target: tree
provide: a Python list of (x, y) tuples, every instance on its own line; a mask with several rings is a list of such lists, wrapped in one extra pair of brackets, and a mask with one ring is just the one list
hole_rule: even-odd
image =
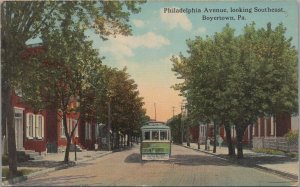
[(144, 104), (141, 98), (137, 89), (137, 86), (134, 81), (126, 71), (126, 67), (123, 70), (111, 69), (109, 71), (106, 75), (107, 75), (106, 79), (107, 91), (105, 92), (109, 93), (108, 97), (106, 101), (109, 101), (109, 105), (111, 109), (111, 125), (112, 131), (116, 133), (120, 131), (124, 134), (128, 134), (130, 138), (128, 140), (128, 146), (132, 135), (139, 132), (140, 125), (144, 122), (145, 114), (145, 110), (142, 108)]
[(176, 115), (167, 121), (166, 125), (170, 127), (172, 134), (171, 133), (172, 137), (172, 141), (175, 143), (180, 144), (181, 142), (181, 114), (177, 114), (179, 115)]
[[(102, 39), (106, 39), (110, 35), (122, 34), (127, 35), (131, 33), (130, 26), (128, 23), (130, 13), (138, 13), (140, 9), (137, 4), (145, 3), (141, 1), (137, 2), (132, 1), (128, 2), (121, 2), (117, 1), (111, 2), (104, 1), (96, 2), (23, 2), (10, 2), (8, 1), (1, 4), (1, 18), (2, 28), (1, 26), (2, 42), (1, 54), (2, 62), (2, 84), (3, 102), (3, 119), (7, 119), (9, 151), (9, 165), (11, 177), (15, 175), (17, 171), (16, 162), (16, 153), (14, 133), (13, 114), (13, 109), (10, 103), (12, 92), (14, 88), (14, 78), (20, 75), (19, 67), (20, 63), (19, 58), (21, 52), (25, 49), (27, 41), (49, 31), (61, 28), (67, 30), (73, 27), (69, 25), (75, 24), (86, 30), (92, 26)], [(66, 27), (67, 25), (71, 27)]]
[[(181, 90), (182, 94), (187, 98), (189, 111), (190, 116), (205, 124), (212, 122), (216, 122), (225, 126), (225, 128), (230, 130), (230, 125), (227, 119), (229, 118), (226, 112), (230, 109), (230, 102), (226, 100), (228, 92), (225, 92), (227, 82), (226, 81), (226, 77), (232, 73), (232, 66), (229, 66), (230, 62), (235, 58), (234, 53), (233, 45), (235, 42), (233, 39), (233, 30), (228, 27), (225, 27), (222, 33), (216, 34), (212, 37), (207, 37), (205, 40), (199, 37), (194, 40), (187, 40), (189, 58), (179, 54), (179, 58), (172, 57), (173, 65), (173, 69), (180, 77), (184, 79), (184, 83), (176, 85), (175, 88)], [(229, 148), (229, 155), (233, 155), (234, 151), (232, 146), (230, 133), (227, 133), (227, 140)], [(217, 46), (216, 43), (220, 43)]]
[(239, 36), (234, 36), (234, 30), (227, 25), (224, 27), (223, 31), (205, 39), (198, 37), (194, 40), (187, 40), (189, 57), (184, 57), (181, 55), (177, 58), (173, 58), (173, 69), (185, 82), (174, 87), (180, 90), (187, 99), (190, 106), (191, 113), (199, 118), (203, 120), (216, 122), (225, 126), (227, 140), (229, 143), (229, 155), (235, 154), (231, 146), (230, 125), (235, 125), (237, 134), (237, 142), (238, 158), (243, 158), (242, 138), (245, 130), (248, 125), (255, 123), (257, 117), (263, 113), (268, 114), (274, 114), (280, 111), (285, 111), (293, 113), (297, 107), (296, 97), (297, 91), (297, 74), (296, 67), (297, 57), (295, 48), (291, 46), (291, 39), (285, 39), (284, 34), (286, 29), (281, 24), (272, 31), (270, 23), (267, 26), (267, 30), (263, 29), (255, 30), (255, 23), (244, 27), (244, 33)]
[(253, 24), (244, 28), (244, 35), (241, 36), (241, 41), (239, 46), (241, 58), (238, 71), (240, 75), (239, 81), (235, 81), (237, 85), (240, 89), (243, 96), (238, 99), (239, 104), (241, 107), (236, 109), (241, 113), (236, 117), (234, 122), (236, 126), (237, 136), (237, 140), (238, 158), (243, 158), (242, 143), (242, 138), (247, 125), (255, 123), (257, 116), (263, 114), (266, 116), (275, 115), (280, 112), (296, 113), (298, 108), (297, 95), (298, 91), (297, 84), (297, 53), (294, 46), (291, 45), (292, 38), (286, 39), (285, 34), (286, 28), (281, 24), (272, 29), (271, 24), (267, 23), (267, 28), (255, 29), (255, 24)]
[(31, 38), (35, 37), (39, 33), (39, 29), (47, 22), (47, 17), (52, 13), (50, 8), (49, 12), (43, 16), (44, 10), (48, 5), (48, 3), (20, 2), (11, 2), (7, 1), (1, 4), (1, 25), (2, 23), (1, 32), (1, 53), (2, 75), (1, 79), (2, 101), (2, 129), (8, 132), (8, 142), (9, 166), (10, 176), (12, 177), (17, 175), (17, 161), (14, 123), (13, 121), (14, 115), (13, 107), (11, 104), (11, 100), (14, 84), (14, 77), (19, 75), (18, 69), (20, 61), (18, 57), (25, 48), (25, 42)]
[[(71, 143), (71, 140), (78, 123), (69, 133), (67, 125), (67, 115), (74, 112), (77, 113), (80, 106), (87, 106), (88, 102), (81, 102), (79, 107), (71, 109), (70, 104), (74, 102), (74, 98), (78, 98), (78, 102), (83, 101), (82, 94), (90, 87), (88, 81), (89, 74), (91, 70), (96, 68), (101, 65), (101, 61), (96, 50), (92, 49), (92, 42), (85, 41), (85, 37), (82, 30), (80, 28), (76, 28), (73, 32), (65, 32), (55, 31), (43, 36), (43, 40), (46, 41), (45, 51), (37, 56), (34, 55), (27, 60), (24, 64), (31, 68), (31, 70), (24, 69), (24, 75), (18, 86), (23, 91), (23, 101), (37, 110), (50, 108), (57, 111), (57, 113), (61, 118), (64, 129), (67, 142), (64, 161), (69, 162), (69, 151)], [(80, 113), (77, 121), (79, 121), (80, 116), (85, 114)]]

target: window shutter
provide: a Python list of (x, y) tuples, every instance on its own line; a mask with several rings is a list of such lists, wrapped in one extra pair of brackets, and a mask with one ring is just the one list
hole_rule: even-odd
[(98, 136), (98, 124), (96, 124), (95, 127), (95, 138), (99, 137)]
[(37, 120), (36, 119), (37, 115), (33, 115), (33, 122), (32, 126), (33, 124), (32, 128), (33, 130), (32, 137), (36, 137), (36, 126)]
[(30, 114), (26, 113), (26, 137), (29, 137), (29, 115)]
[(42, 121), (41, 128), (41, 137), (44, 137), (44, 116), (41, 116), (41, 123)]
[(72, 118), (69, 118), (69, 127), (70, 125), (69, 131), (69, 133), (70, 135), (73, 129), (73, 127)]
[[(78, 138), (79, 136), (79, 123), (76, 119), (77, 128), (76, 129), (76, 134)], [(78, 123), (78, 124), (77, 125), (77, 123)]]
[(41, 136), (40, 131), (41, 126), (40, 115), (36, 115), (36, 123), (35, 132), (36, 134), (35, 135), (36, 137), (40, 137)]
[(88, 125), (87, 122), (86, 124), (85, 122), (85, 139), (88, 139), (88, 127), (87, 129)]
[(61, 130), (61, 137), (65, 137), (64, 126), (63, 127), (63, 122), (62, 118), (60, 122)]
[(69, 132), (69, 121), (67, 117), (66, 119), (67, 125), (66, 123), (67, 128), (67, 132)]
[(271, 134), (269, 134), (273, 136), (274, 134), (274, 122), (273, 115), (270, 119), (271, 126), (270, 124), (271, 128)]
[(91, 141), (92, 137), (92, 125), (90, 123), (89, 128), (89, 138)]

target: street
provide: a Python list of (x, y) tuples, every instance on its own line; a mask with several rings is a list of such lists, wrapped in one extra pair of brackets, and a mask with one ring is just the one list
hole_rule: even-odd
[(73, 185), (112, 186), (121, 185), (132, 186), (208, 186), (290, 186), (295, 185), (295, 181), (289, 180), (270, 173), (251, 168), (234, 165), (224, 160), (217, 157), (196, 151), (175, 145), (172, 145), (172, 155), (170, 161), (141, 161), (139, 153), (139, 145), (135, 145), (132, 149), (113, 153), (97, 159), (79, 164), (73, 167), (48, 173), (31, 178), (24, 182), (16, 184), (20, 186), (27, 185), (34, 186), (51, 185), (58, 186)]

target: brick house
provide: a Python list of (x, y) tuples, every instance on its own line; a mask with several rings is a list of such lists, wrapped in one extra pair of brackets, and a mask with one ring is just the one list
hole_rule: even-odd
[[(57, 111), (53, 109), (49, 109), (40, 111), (34, 111), (29, 107), (22, 103), (21, 99), (21, 95), (18, 93), (14, 93), (12, 97), (12, 104), (14, 107), (14, 118), (16, 138), (16, 146), (17, 150), (31, 150), (37, 152), (43, 153), (48, 152), (56, 152), (62, 149), (66, 146), (66, 138), (64, 134), (64, 129), (62, 124), (62, 120)], [(70, 132), (76, 124), (79, 114), (67, 114), (67, 122), (68, 132)], [(79, 137), (78, 128), (80, 125), (79, 123), (78, 126), (75, 130), (74, 135), (72, 138), (72, 143), (79, 144)], [(71, 105), (75, 106), (75, 100)]]
[[(61, 117), (55, 108), (52, 108), (39, 111), (35, 111), (31, 108), (22, 102), (22, 95), (20, 91), (16, 90), (12, 95), (11, 103), (14, 108), (14, 117), (16, 140), (16, 147), (18, 151), (25, 150), (30, 150), (41, 153), (52, 152), (57, 152), (64, 149), (66, 145), (67, 141), (64, 133), (64, 129)], [(76, 144), (84, 148), (94, 148), (91, 145), (95, 143), (95, 137), (91, 135), (93, 135), (92, 131), (96, 131), (93, 128), (93, 122), (85, 122), (81, 124), (78, 121), (78, 125), (74, 132), (71, 143)], [(30, 46), (22, 53), (21, 58), (26, 59), (31, 55), (35, 55), (40, 53), (44, 51), (43, 45), (39, 44), (35, 44)], [(76, 124), (80, 113), (72, 113), (67, 115), (67, 122), (68, 132), (70, 132)], [(72, 108), (76, 108), (76, 106), (80, 104), (76, 101), (76, 97), (73, 97), (68, 107)], [(2, 136), (6, 138), (8, 136), (4, 130)], [(4, 147), (4, 151), (7, 147), (7, 143)]]
[[(283, 113), (277, 114), (276, 118), (272, 117), (264, 117), (263, 115), (258, 118), (256, 123), (248, 126), (245, 131), (243, 139), (243, 144), (251, 144), (254, 137), (282, 137), (290, 130), (297, 130), (299, 127), (299, 116), (293, 116), (288, 113)], [(207, 131), (207, 124), (201, 124), (190, 128), (191, 140), (193, 142), (198, 142), (198, 137), (200, 137), (200, 143), (205, 143), (206, 134), (208, 133), (208, 137), (213, 138), (214, 132), (214, 128), (212, 123), (208, 125), (208, 132)], [(226, 134), (225, 130), (223, 126), (218, 127), (217, 134), (222, 137), (223, 141), (226, 142)], [(231, 136), (235, 142), (236, 135), (235, 128), (236, 127), (232, 126), (231, 131)]]

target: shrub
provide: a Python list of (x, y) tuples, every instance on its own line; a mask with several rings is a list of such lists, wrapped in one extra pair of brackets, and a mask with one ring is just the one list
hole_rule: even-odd
[(284, 155), (285, 153), (285, 152), (278, 150), (271, 149), (267, 149), (263, 148), (264, 149), (253, 149), (253, 151), (259, 153), (263, 153), (275, 155)]
[(4, 166), (8, 165), (8, 156), (9, 155), (5, 154), (3, 155), (2, 156), (2, 165)]
[[(20, 169), (17, 174), (17, 176), (21, 176), (28, 175), (28, 174), (33, 172), (35, 170), (27, 169)], [(10, 178), (9, 175), (9, 168), (2, 168), (2, 177), (4, 177), (4, 180), (8, 180)]]
[(298, 141), (298, 137), (299, 133), (298, 135), (298, 130), (293, 130), (295, 131), (290, 131), (284, 135), (284, 136), (289, 144), (296, 144)]

